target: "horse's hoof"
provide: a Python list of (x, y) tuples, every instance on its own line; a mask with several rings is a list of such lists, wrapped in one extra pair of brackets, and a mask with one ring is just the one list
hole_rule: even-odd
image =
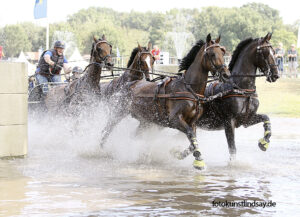
[(194, 168), (198, 169), (199, 170), (204, 170), (206, 165), (205, 164), (204, 160), (194, 160), (193, 164)]
[(259, 148), (263, 151), (266, 151), (267, 150), (269, 146), (269, 142), (268, 142), (263, 138), (261, 139), (260, 139), (258, 144)]

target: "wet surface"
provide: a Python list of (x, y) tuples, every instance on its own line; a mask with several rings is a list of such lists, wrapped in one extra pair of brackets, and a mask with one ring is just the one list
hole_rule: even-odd
[[(268, 152), (262, 152), (258, 147), (257, 142), (263, 135), (263, 128), (262, 124), (247, 128), (241, 128), (236, 131), (237, 159), (233, 162), (229, 162), (229, 156), (224, 131), (217, 131), (213, 132), (198, 130), (197, 138), (207, 167), (206, 171), (198, 171), (192, 168), (193, 157), (189, 156), (186, 160), (178, 161), (169, 154), (173, 146), (182, 150), (188, 146), (188, 142), (184, 135), (174, 130), (154, 127), (146, 130), (140, 135), (136, 137), (135, 132), (139, 122), (131, 118), (126, 118), (115, 128), (103, 150), (99, 148), (100, 133), (105, 124), (105, 116), (100, 114), (95, 121), (82, 121), (71, 126), (64, 121), (42, 120), (29, 120), (29, 154), (25, 159), (5, 160), (0, 160), (0, 216), (155, 216), (159, 215), (168, 216), (180, 215), (193, 216), (247, 216), (254, 214), (261, 216), (295, 216), (300, 210), (300, 154), (300, 119), (282, 118), (271, 118), (273, 134)], [(214, 207), (212, 202), (241, 202), (245, 200), (249, 202), (275, 202), (277, 206), (269, 207)], [(69, 127), (77, 129), (71, 131)]]

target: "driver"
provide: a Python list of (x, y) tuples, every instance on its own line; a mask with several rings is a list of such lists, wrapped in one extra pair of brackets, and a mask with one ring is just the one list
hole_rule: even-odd
[(60, 41), (56, 41), (54, 45), (54, 49), (44, 51), (41, 56), (36, 70), (36, 77), (38, 84), (41, 84), (49, 82), (61, 82), (60, 71), (61, 73), (62, 67), (67, 75), (71, 72), (71, 67), (68, 66), (68, 62), (64, 55), (63, 55), (65, 47), (64, 43)]

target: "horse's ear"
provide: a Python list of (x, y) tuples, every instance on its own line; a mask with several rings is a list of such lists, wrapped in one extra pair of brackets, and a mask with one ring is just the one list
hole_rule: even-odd
[(149, 52), (152, 48), (152, 43), (150, 42), (148, 42), (148, 50)]
[(211, 36), (210, 32), (207, 36), (206, 41), (207, 45), (211, 40)]
[(214, 41), (218, 44), (220, 42), (221, 36), (220, 34), (219, 37)]
[(94, 40), (97, 44), (98, 41), (96, 37), (94, 35), (93, 37)]
[(272, 33), (268, 33), (269, 37), (268, 35), (268, 41), (270, 41), (272, 36)]
[(106, 38), (104, 34), (102, 36), (102, 40), (105, 40), (106, 42)]
[(138, 41), (138, 47), (139, 51), (142, 51), (142, 47), (140, 45)]
[(263, 42), (267, 42), (271, 39), (272, 35), (273, 34), (269, 32), (265, 37), (264, 36)]

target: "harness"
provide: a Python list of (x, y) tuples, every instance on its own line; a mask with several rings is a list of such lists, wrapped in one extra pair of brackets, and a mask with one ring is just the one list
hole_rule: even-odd
[[(101, 40), (103, 41), (98, 41), (98, 42), (94, 44), (91, 54), (91, 60), (93, 56), (96, 51), (97, 53), (96, 57), (99, 58), (100, 61), (99, 61), (102, 67), (106, 66), (105, 65), (105, 63), (110, 56), (111, 58), (112, 49), (112, 45), (107, 42), (106, 40)], [(98, 48), (97, 46), (102, 43), (105, 43), (109, 45), (110, 47), (110, 54), (107, 55), (103, 57), (101, 55), (101, 48)]]
[[(207, 47), (207, 44), (205, 44), (204, 52), (204, 56), (207, 57), (209, 60), (211, 68), (212, 68), (212, 72), (214, 72), (214, 76), (220, 77), (219, 76), (219, 74), (222, 69), (223, 71), (225, 67), (226, 69), (226, 64), (223, 64), (219, 66), (216, 66), (213, 62), (210, 56), (208, 55), (207, 50), (211, 48), (217, 47), (221, 47), (220, 45), (216, 43), (217, 44), (213, 44)], [(205, 59), (206, 62), (206, 58)]]
[(256, 59), (257, 63), (259, 63), (259, 60), (262, 59), (264, 63), (263, 65), (266, 67), (262, 68), (259, 68), (260, 71), (264, 73), (267, 78), (268, 81), (271, 81), (271, 75), (272, 77), (271, 70), (269, 70), (273, 67), (277, 67), (277, 64), (270, 64), (266, 58), (264, 57), (263, 52), (263, 48), (271, 48), (274, 54), (275, 52), (271, 44), (269, 44), (265, 45), (257, 46)]

